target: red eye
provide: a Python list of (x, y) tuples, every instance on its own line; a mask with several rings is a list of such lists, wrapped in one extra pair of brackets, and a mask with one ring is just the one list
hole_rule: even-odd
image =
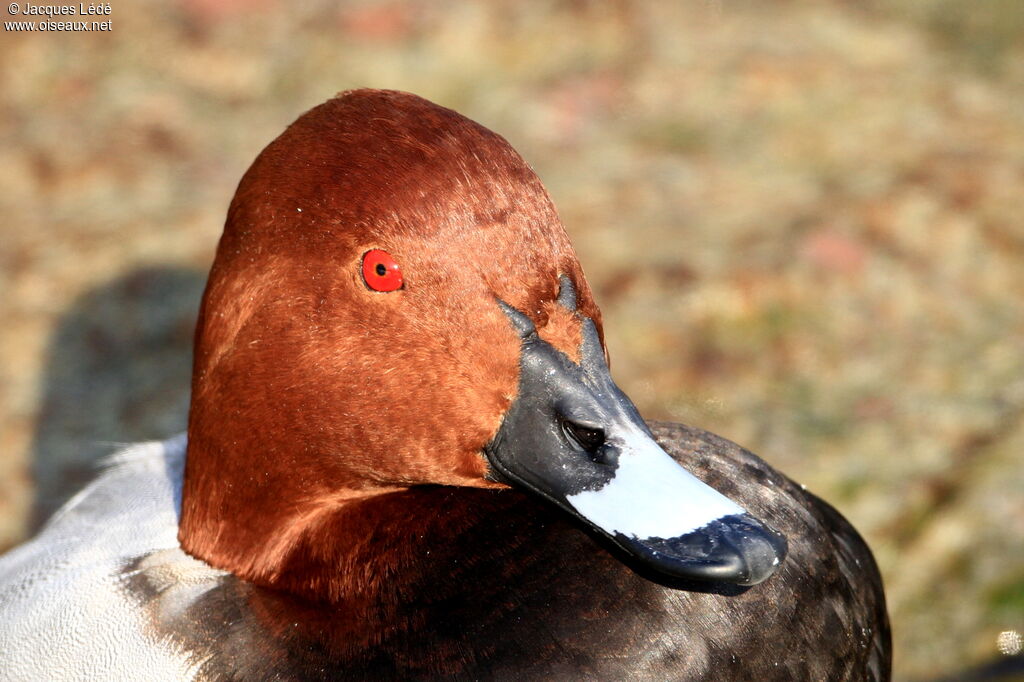
[(378, 249), (373, 249), (363, 255), (362, 272), (364, 280), (370, 289), (382, 292), (391, 292), (403, 287), (403, 278), (400, 266), (388, 252)]

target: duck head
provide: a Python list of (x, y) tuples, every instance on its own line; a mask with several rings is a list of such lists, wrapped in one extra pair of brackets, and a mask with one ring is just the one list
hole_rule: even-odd
[(640, 564), (667, 576), (748, 585), (767, 579), (785, 555), (785, 540), (680, 466), (657, 445), (639, 413), (610, 378), (599, 310), (553, 205), (538, 178), (504, 139), (450, 110), (405, 93), (366, 90), (344, 93), (304, 114), (260, 154), (237, 187), (199, 315), (179, 540), (187, 552), (254, 582), (332, 599), (329, 577), (289, 576), (297, 552), (319, 559), (322, 573), (366, 570), (341, 560), (347, 545), (373, 543), (372, 533), (356, 538), (331, 528), (354, 528), (373, 515), (374, 504), (417, 486), (516, 487), (546, 499), (611, 540)]

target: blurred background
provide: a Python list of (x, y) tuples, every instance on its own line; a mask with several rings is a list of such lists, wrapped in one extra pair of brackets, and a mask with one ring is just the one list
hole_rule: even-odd
[(584, 2), (289, 2), (270, 0), (113, 1), (111, 33), (3, 33), (0, 48), (0, 552), (24, 538), (93, 472), (96, 459), (126, 441), (166, 437), (186, 427), (192, 324), (228, 202), (241, 175), (262, 147), (303, 111), (344, 89), (366, 86), (409, 90), (457, 110), (502, 134), (532, 163), (553, 195), (603, 309), (615, 376), (645, 415), (707, 427), (751, 449), (837, 506), (868, 538), (886, 579), (899, 680), (991, 679), (978, 670), (1016, 665), (1024, 625), (1024, 3), (1015, 0)]

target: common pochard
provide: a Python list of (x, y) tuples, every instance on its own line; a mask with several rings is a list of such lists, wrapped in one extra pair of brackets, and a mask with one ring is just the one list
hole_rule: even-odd
[(747, 451), (688, 425), (646, 423), (610, 378), (599, 310), (555, 209), (536, 175), (504, 139), (459, 114), (409, 94), (361, 89), (341, 94), (300, 117), (256, 158), (233, 197), (199, 314), (188, 435), (132, 447), (112, 457), (98, 478), (63, 507), (34, 539), (0, 559), (0, 676), (12, 680), (176, 679), (246, 680), (432, 678), (484, 679), (887, 680), (890, 666), (889, 632), (880, 577), (866, 544), (837, 512)]

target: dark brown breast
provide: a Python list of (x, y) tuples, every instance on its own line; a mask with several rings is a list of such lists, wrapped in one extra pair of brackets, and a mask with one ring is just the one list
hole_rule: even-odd
[(667, 584), (636, 573), (615, 550), (590, 535), (561, 512), (514, 491), (429, 487), (410, 488), (404, 501), (422, 512), (402, 529), (382, 529), (378, 542), (408, 542), (414, 558), (393, 575), (380, 576), (386, 589), (371, 600), (357, 597), (331, 606), (317, 605), (226, 576), (183, 608), (171, 608), (144, 570), (130, 580), (130, 590), (146, 606), (154, 631), (192, 652), (206, 678), (257, 680), (424, 678), (496, 679), (889, 680), (890, 637), (880, 577), (870, 551), (856, 532), (836, 511), (740, 447), (698, 429), (674, 424), (651, 424), (659, 443), (688, 469), (788, 536), (789, 553), (778, 573), (761, 585), (715, 593), (692, 584)]

